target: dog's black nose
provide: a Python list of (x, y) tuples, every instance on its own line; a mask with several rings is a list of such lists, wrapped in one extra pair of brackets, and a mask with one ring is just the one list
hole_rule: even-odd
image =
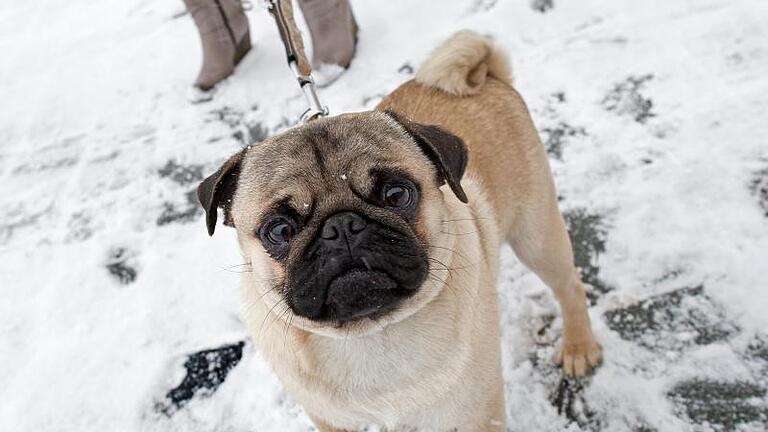
[(362, 236), (360, 234), (366, 231), (367, 223), (363, 216), (353, 212), (343, 212), (332, 215), (326, 219), (321, 229), (320, 236), (327, 244), (351, 247), (355, 245), (360, 241)]

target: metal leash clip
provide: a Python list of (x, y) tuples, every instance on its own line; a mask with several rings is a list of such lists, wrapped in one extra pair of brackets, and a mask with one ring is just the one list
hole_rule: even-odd
[(308, 76), (304, 76), (299, 72), (297, 62), (294, 61), (289, 63), (289, 66), (294, 73), (299, 83), (308, 105), (309, 106), (300, 117), (301, 123), (306, 123), (317, 118), (326, 116), (329, 114), (329, 110), (327, 106), (323, 106), (320, 101), (317, 93), (314, 80), (311, 74)]
[(301, 123), (306, 123), (318, 118), (327, 116), (329, 111), (327, 106), (323, 106), (319, 99), (312, 74), (311, 67), (304, 52), (303, 41), (294, 19), (292, 4), (290, 0), (286, 2), (282, 0), (266, 0), (266, 5), (270, 13), (274, 17), (284, 46), (289, 67), (293, 71), (309, 107), (300, 117)]

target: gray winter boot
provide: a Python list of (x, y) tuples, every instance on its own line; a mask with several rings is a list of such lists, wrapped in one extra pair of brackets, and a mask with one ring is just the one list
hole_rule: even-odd
[(248, 21), (240, 0), (184, 0), (187, 7), (199, 31), (203, 50), (203, 64), (194, 85), (202, 90), (209, 90), (219, 82), (233, 73), (235, 67), (250, 49), (251, 45)]
[(312, 62), (314, 67), (319, 68), (324, 65), (337, 65), (344, 69), (348, 67), (354, 54), (357, 40), (357, 25), (348, 0), (299, 0), (298, 2), (309, 28), (312, 40), (313, 54)]

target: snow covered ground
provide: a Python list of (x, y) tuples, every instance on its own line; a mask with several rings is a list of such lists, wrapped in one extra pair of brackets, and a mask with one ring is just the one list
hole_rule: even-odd
[[(493, 35), (511, 55), (518, 88), (526, 99), (550, 153), (561, 200), (585, 278), (592, 286), (590, 311), (607, 360), (594, 376), (582, 382), (566, 381), (549, 362), (561, 324), (548, 290), (505, 250), (500, 287), (508, 419), (510, 431), (598, 430), (621, 431), (767, 430), (768, 424), (768, 31), (768, 2), (757, 0), (553, 1), (542, 0), (360, 1), (352, 2), (361, 28), (358, 51), (349, 71), (321, 95), (335, 113), (366, 109), (410, 76), (429, 50), (454, 31), (467, 27)], [(190, 191), (231, 152), (292, 125), (305, 106), (283, 59), (277, 33), (266, 12), (258, 6), (249, 12), (255, 48), (210, 102), (192, 105), (186, 97), (200, 62), (198, 35), (178, 0), (29, 1), (0, 3), (0, 326), (0, 431), (310, 431), (311, 425), (248, 342), (240, 315), (237, 251), (232, 230), (223, 229), (210, 239)]]

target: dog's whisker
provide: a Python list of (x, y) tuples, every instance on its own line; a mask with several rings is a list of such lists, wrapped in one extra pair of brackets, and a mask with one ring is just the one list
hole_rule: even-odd
[(283, 308), (279, 313), (273, 313), (273, 318), (267, 326), (267, 330), (273, 325), (281, 319), (281, 317), (285, 312), (287, 306), (284, 301), (281, 300), (279, 303)]
[[(469, 266), (456, 268), (450, 267), (445, 264), (438, 259), (430, 257), (430, 261), (434, 264), (439, 264), (443, 268), (430, 268), (428, 273), (434, 277), (434, 271), (446, 271), (447, 275), (443, 283), (446, 286), (453, 289), (452, 285), (447, 282), (453, 277), (453, 271), (474, 268), (474, 266)], [(458, 284), (469, 294), (470, 294), (464, 284)]]
[(262, 299), (271, 292), (276, 290), (277, 286), (272, 286), (271, 288), (261, 294), (256, 300), (259, 301)]
[(440, 232), (447, 235), (460, 236), (476, 234), (479, 232), (477, 231), (464, 232), (458, 233), (450, 232), (443, 230), (440, 231)]
[(475, 265), (470, 259), (463, 254), (453, 249), (447, 247), (431, 244), (428, 247), (443, 250), (450, 252), (451, 254), (456, 256), (462, 259), (466, 262), (471, 265)]
[(368, 271), (372, 270), (372, 268), (365, 256), (361, 257), (361, 261), (363, 262)]
[[(294, 316), (289, 305), (287, 305), (282, 315), (281, 313), (281, 318), (284, 322), (283, 337), (283, 344), (284, 348), (287, 345), (288, 333), (290, 329), (290, 326)], [(287, 319), (283, 318), (287, 315)]]
[(240, 274), (252, 274), (253, 272), (253, 270), (242, 270), (238, 271), (238, 270), (227, 269), (223, 269), (221, 270), (229, 273)]
[[(265, 325), (267, 321), (267, 320), (273, 312), (276, 307), (280, 306), (283, 302), (282, 298), (276, 302), (269, 310), (265, 315), (259, 329), (258, 333), (260, 336), (265, 329)], [(274, 319), (269, 325), (271, 326), (272, 323), (274, 323)]]
[(246, 266), (250, 266), (253, 264), (250, 262), (245, 262), (247, 263), (243, 263), (232, 265), (224, 268), (230, 268)]
[(474, 217), (470, 218), (466, 218), (450, 219), (446, 219), (442, 220), (443, 223), (454, 222), (473, 221), (486, 220), (490, 220), (490, 218), (478, 217)]
[(477, 266), (475, 264), (459, 267), (453, 267), (449, 266), (441, 261), (437, 258), (433, 257), (427, 257), (428, 261), (439, 264), (444, 268), (447, 269), (458, 270), (474, 268)]
[[(245, 263), (237, 264), (221, 268), (220, 270), (229, 272), (234, 273), (251, 273), (253, 269), (251, 267), (252, 263), (248, 262)], [(247, 268), (247, 270), (239, 271), (234, 270), (239, 268)]]

